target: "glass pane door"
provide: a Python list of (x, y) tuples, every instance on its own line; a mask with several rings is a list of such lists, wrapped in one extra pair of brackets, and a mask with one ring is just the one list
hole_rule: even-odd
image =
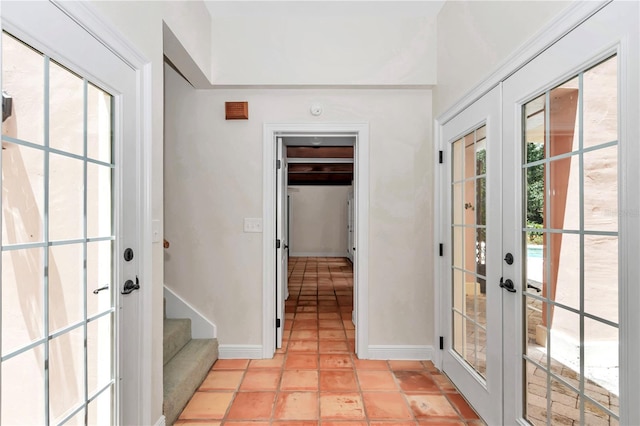
[(512, 390), (504, 393), (505, 423), (527, 422), (534, 425), (579, 424), (592, 425), (640, 424), (639, 390), (640, 372), (637, 368), (640, 346), (637, 337), (640, 295), (638, 289), (640, 224), (638, 186), (640, 157), (637, 89), (640, 45), (638, 33), (639, 3), (613, 1), (503, 82), (503, 162), (504, 178), (503, 243), (504, 251), (513, 253), (513, 265), (502, 264), (504, 277), (514, 280), (516, 293), (503, 293), (504, 360), (504, 381)]
[(445, 125), (443, 134), (448, 144), (444, 156), (447, 169), (443, 185), (444, 201), (449, 207), (443, 231), (442, 241), (447, 241), (443, 248), (446, 268), (441, 271), (447, 283), (442, 299), (443, 311), (441, 319), (447, 330), (444, 337), (443, 370), (488, 424), (502, 424), (502, 408), (500, 400), (502, 393), (502, 354), (501, 350), (502, 334), (500, 276), (501, 234), (499, 213), (501, 204), (499, 155), (500, 145), (499, 89), (495, 88)]
[(522, 107), (524, 133), (522, 170), (526, 203), (522, 206), (526, 225), (522, 228), (524, 281), (522, 299), (526, 337), (522, 353), (525, 375), (525, 417), (531, 424), (618, 424), (619, 412), (618, 252), (618, 112), (617, 57), (613, 56), (540, 95)]
[(115, 324), (113, 195), (112, 96), (82, 77), (7, 33), (2, 32), (2, 75), (3, 109), (2, 135), (1, 360), (0, 366), (1, 386), (0, 423), (5, 424), (112, 424), (114, 420), (114, 344)]

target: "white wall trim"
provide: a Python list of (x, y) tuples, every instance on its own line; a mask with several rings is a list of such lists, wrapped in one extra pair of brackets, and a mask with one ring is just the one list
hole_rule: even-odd
[(368, 349), (369, 355), (369, 359), (386, 360), (433, 360), (434, 348), (430, 345), (370, 345)]
[(155, 422), (154, 426), (165, 426), (166, 424), (166, 419), (164, 415), (163, 415)]
[(335, 257), (348, 258), (348, 254), (345, 250), (345, 252), (296, 252), (290, 253), (290, 257)]
[[(66, 14), (86, 31), (137, 72), (137, 95), (136, 125), (138, 157), (138, 182), (140, 194), (140, 202), (137, 213), (137, 220), (140, 225), (138, 239), (138, 273), (141, 283), (151, 284), (153, 280), (152, 247), (152, 144), (152, 63), (114, 26), (100, 15), (97, 9), (88, 2), (51, 0), (53, 4)], [(137, 405), (140, 424), (151, 424), (154, 411), (161, 411), (161, 401), (152, 401), (153, 380), (158, 374), (153, 369), (153, 321), (153, 293), (148, 291), (140, 291), (141, 311), (139, 317), (138, 332), (141, 342), (139, 355), (140, 361), (139, 389), (144, 390)], [(164, 416), (160, 417), (164, 425)]]
[(263, 335), (262, 358), (272, 358), (275, 352), (276, 342), (275, 320), (276, 316), (275, 305), (275, 263), (276, 259), (275, 236), (276, 203), (275, 192), (276, 135), (291, 133), (322, 133), (335, 132), (354, 133), (357, 138), (355, 149), (355, 185), (356, 195), (355, 199), (356, 217), (356, 247), (354, 267), (354, 303), (356, 311), (356, 353), (360, 359), (368, 359), (368, 248), (369, 224), (369, 123), (265, 123), (263, 130)]
[(263, 359), (263, 345), (220, 344), (218, 349), (219, 353), (218, 359)]
[(454, 104), (436, 118), (436, 129), (438, 124), (443, 125), (457, 115), (457, 114), (483, 96), (501, 82), (505, 80), (536, 57), (561, 38), (601, 9), (612, 0), (596, 0), (592, 1), (575, 1), (544, 26), (540, 30), (500, 63), (492, 73), (471, 89)]
[(196, 309), (166, 285), (164, 287), (164, 296), (166, 300), (166, 312), (167, 318), (189, 318), (191, 322), (192, 337), (196, 339), (206, 339), (217, 338), (217, 327)]

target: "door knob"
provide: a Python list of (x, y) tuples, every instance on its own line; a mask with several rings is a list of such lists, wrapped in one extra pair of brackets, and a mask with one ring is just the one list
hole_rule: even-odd
[(508, 279), (504, 281), (503, 280), (502, 276), (500, 279), (500, 287), (510, 292), (516, 292), (516, 289), (514, 288), (514, 284), (512, 280)]
[(120, 294), (129, 294), (133, 292), (135, 290), (139, 290), (140, 287), (138, 277), (136, 277), (136, 279), (135, 283), (131, 280), (127, 280), (124, 284), (123, 290)]

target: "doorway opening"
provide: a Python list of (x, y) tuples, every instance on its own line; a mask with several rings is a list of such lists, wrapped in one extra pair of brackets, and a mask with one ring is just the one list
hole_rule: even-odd
[[(348, 260), (349, 253), (353, 251), (353, 241), (349, 247), (349, 228), (348, 224), (349, 196), (353, 191), (353, 180), (355, 135), (285, 136), (281, 138), (283, 158), (278, 166), (276, 198), (278, 205), (276, 221), (276, 238), (282, 241), (277, 261), (276, 314), (281, 323), (276, 332), (276, 348), (285, 350), (290, 337), (293, 344), (298, 344), (297, 338), (332, 339), (344, 340), (339, 344), (353, 353), (355, 349), (355, 336), (353, 316), (353, 274), (352, 261)], [(295, 322), (296, 331), (291, 332)], [(319, 344), (329, 345), (328, 341)]]
[[(368, 172), (368, 124), (338, 125), (265, 125), (263, 238), (264, 244), (264, 289), (263, 358), (271, 358), (277, 349), (282, 347), (283, 336), (290, 332), (294, 314), (313, 314), (318, 322), (322, 313), (326, 320), (338, 320), (352, 343), (350, 348), (361, 358), (367, 358), (367, 286)], [(315, 203), (319, 209), (334, 203), (333, 208), (321, 213), (324, 226), (306, 216), (303, 211)], [(304, 246), (310, 240), (300, 232), (309, 232), (316, 235), (321, 243), (314, 246)], [(331, 210), (338, 215), (331, 219)]]

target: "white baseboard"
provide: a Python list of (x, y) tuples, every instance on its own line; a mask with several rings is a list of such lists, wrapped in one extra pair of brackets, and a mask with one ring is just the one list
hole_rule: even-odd
[(369, 345), (368, 350), (368, 359), (387, 360), (432, 360), (434, 352), (433, 346), (427, 345)]
[(291, 252), (289, 257), (348, 257), (348, 253), (346, 252)]
[(166, 300), (166, 312), (167, 318), (189, 318), (191, 321), (192, 333), (192, 337), (198, 339), (204, 339), (217, 338), (217, 326), (208, 320), (192, 306), (165, 285), (164, 288), (164, 296)]
[(166, 419), (164, 415), (163, 415), (155, 422), (154, 426), (165, 426), (166, 424)]
[(219, 359), (263, 359), (263, 350), (262, 345), (245, 345), (223, 344), (219, 344)]

